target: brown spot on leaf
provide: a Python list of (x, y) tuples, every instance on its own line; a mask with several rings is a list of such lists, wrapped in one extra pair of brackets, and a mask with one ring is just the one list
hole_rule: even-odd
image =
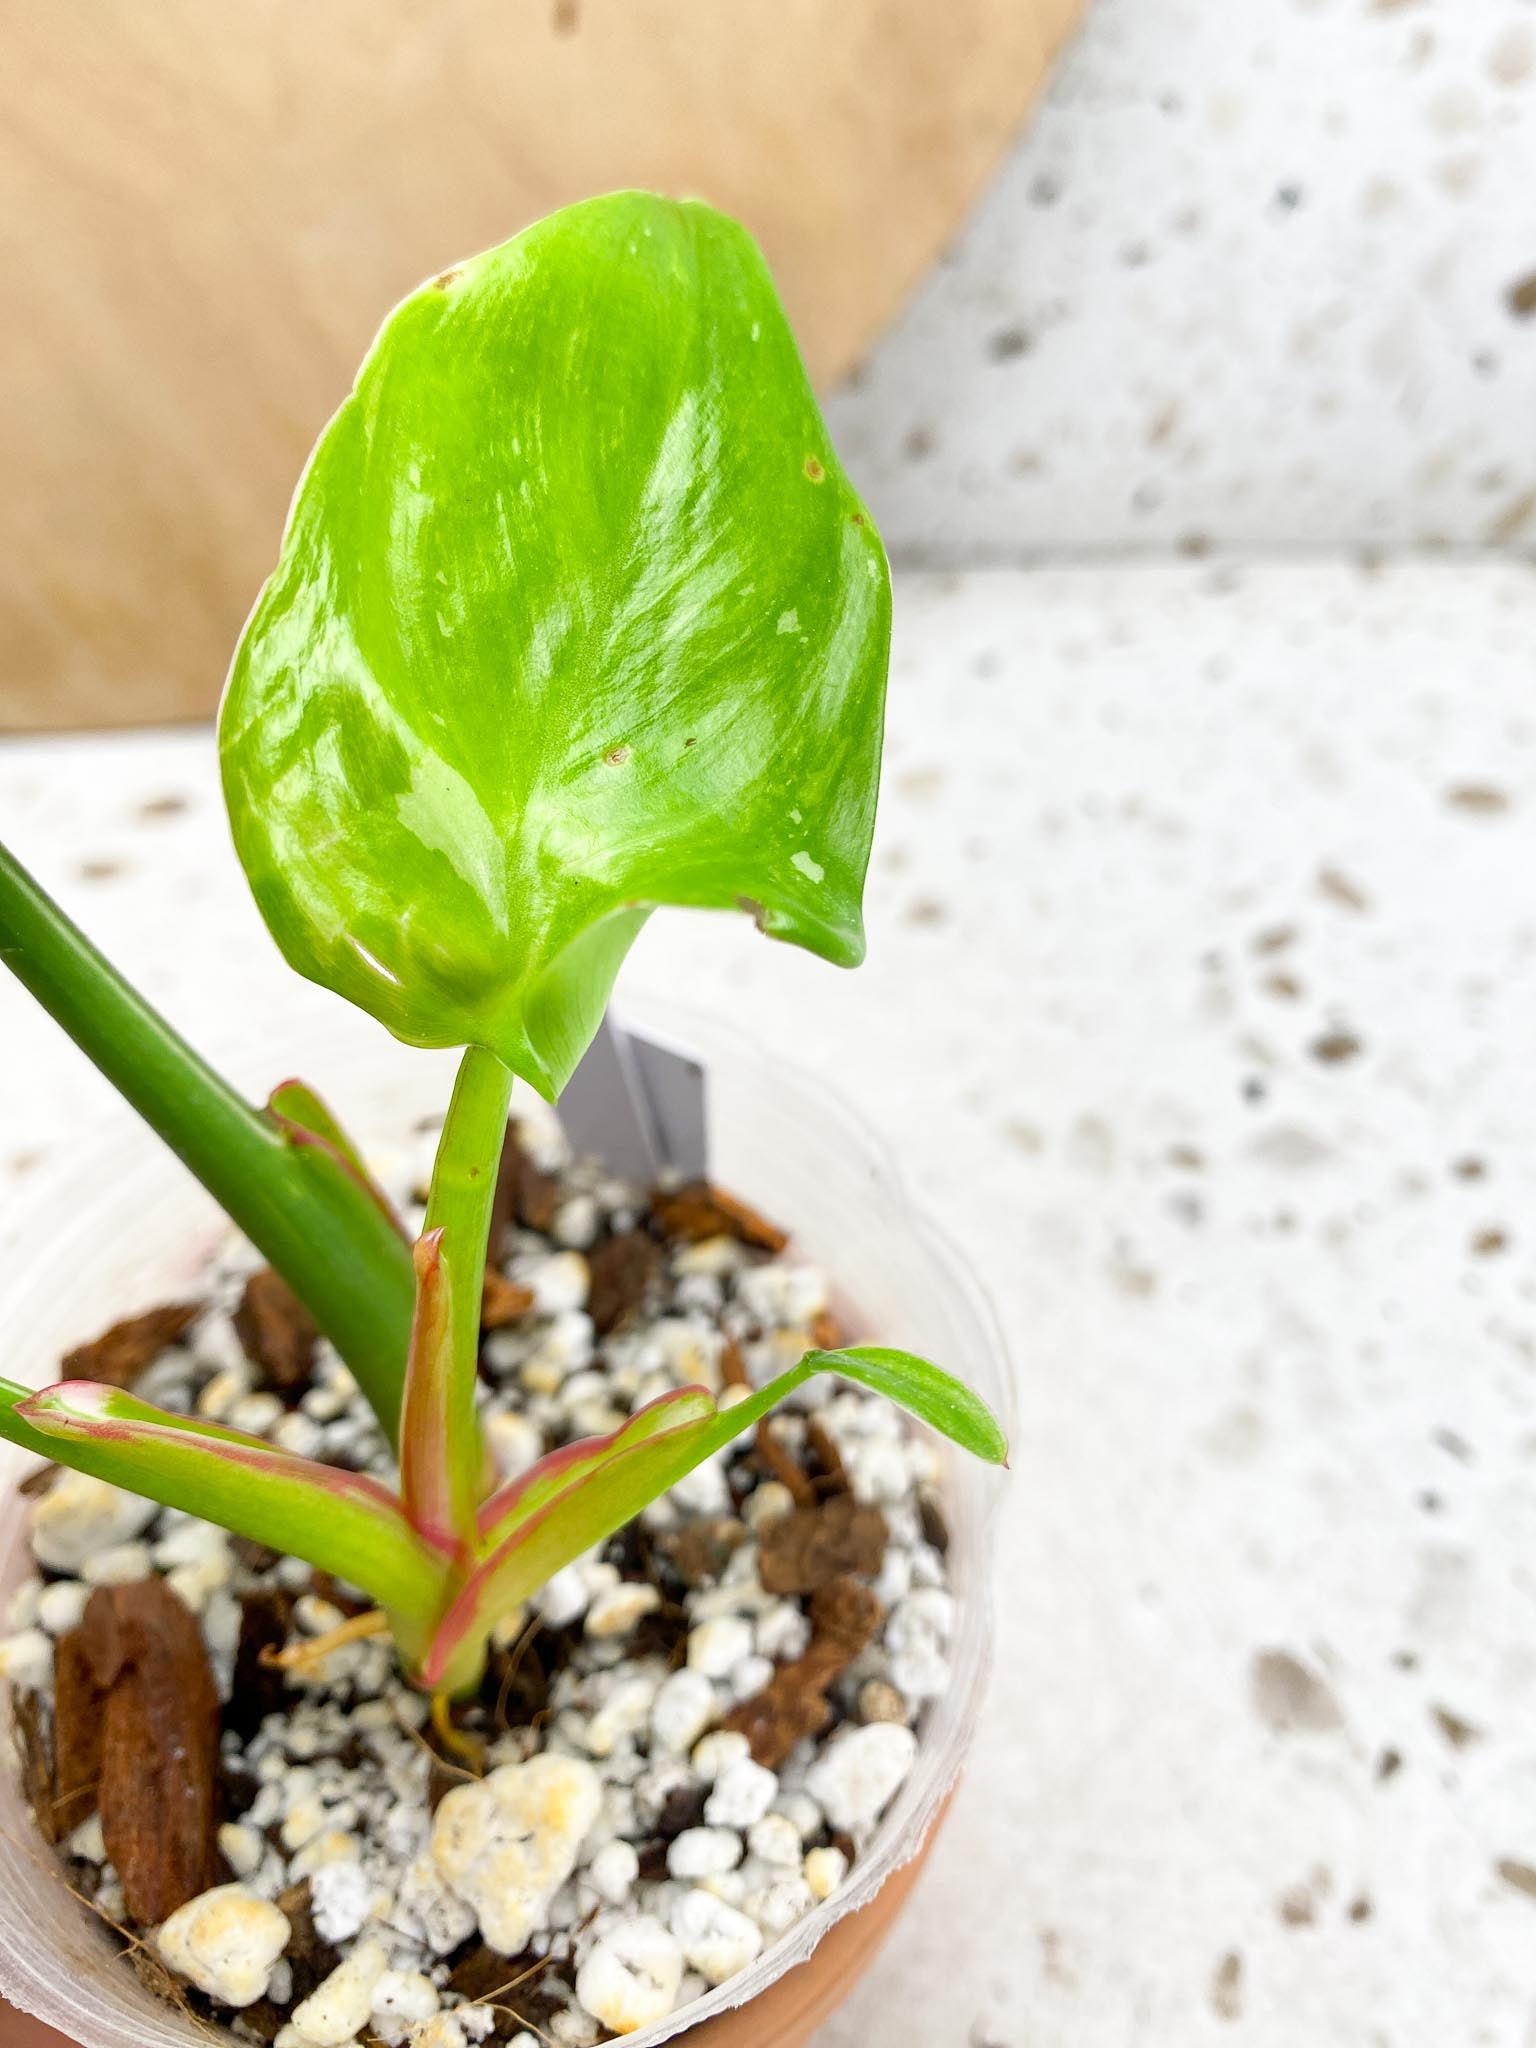
[(1513, 317), (1524, 319), (1536, 316), (1536, 269), (1512, 282), (1506, 293), (1506, 302)]
[(1495, 1256), (1505, 1251), (1509, 1244), (1508, 1234), (1500, 1227), (1487, 1227), (1475, 1233), (1471, 1242), (1471, 1248), (1475, 1256), (1485, 1257)]
[(1494, 1867), (1497, 1874), (1504, 1883), (1536, 1900), (1536, 1866), (1517, 1859), (1501, 1858), (1496, 1861)]
[(819, 483), (824, 479), (825, 471), (823, 465), (814, 454), (806, 456), (804, 464), (804, 472), (807, 478), (814, 483)]
[(198, 1303), (167, 1304), (115, 1323), (99, 1337), (67, 1353), (62, 1360), (62, 1377), (95, 1381), (118, 1388), (129, 1388), (141, 1372), (164, 1350), (179, 1339), (199, 1313)]
[(621, 743), (608, 750), (604, 756), (605, 763), (616, 766), (625, 764), (631, 757), (631, 749), (626, 745)]
[(1330, 1733), (1342, 1726), (1342, 1715), (1333, 1693), (1322, 1678), (1287, 1650), (1265, 1650), (1255, 1654), (1250, 1673), (1251, 1698), (1255, 1713), (1272, 1730), (1282, 1733)]

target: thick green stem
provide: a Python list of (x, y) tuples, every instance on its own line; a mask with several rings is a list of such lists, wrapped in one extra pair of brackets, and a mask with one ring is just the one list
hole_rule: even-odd
[(392, 1439), (396, 1434), (414, 1296), (414, 1276), (408, 1247), (375, 1202), (324, 1146), (299, 1144), (219, 1077), (116, 972), (4, 847), (0, 845), (0, 958), (183, 1162), (287, 1281), (346, 1360)]
[[(505, 1142), (512, 1076), (500, 1059), (483, 1048), (469, 1047), (463, 1056), (435, 1158), (422, 1245), (440, 1232), (436, 1252), (445, 1310), (444, 1355), (433, 1371), (429, 1357), (413, 1355), (407, 1395), (404, 1434), (413, 1462), (421, 1469), (431, 1460), (440, 1474), (439, 1496), (449, 1501), (453, 1532), (467, 1547), (473, 1545), (484, 1472), (474, 1398), (486, 1256), (499, 1163)], [(425, 1343), (431, 1318), (418, 1318), (417, 1335)]]

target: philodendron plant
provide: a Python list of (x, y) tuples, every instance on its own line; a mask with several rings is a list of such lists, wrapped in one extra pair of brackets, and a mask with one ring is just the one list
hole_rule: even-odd
[(476, 1365), (490, 1212), (514, 1075), (555, 1100), (598, 1026), (621, 962), (654, 907), (746, 909), (764, 931), (848, 966), (863, 956), (861, 897), (874, 817), (888, 648), (889, 582), (878, 535), (838, 464), (763, 261), (745, 231), (708, 208), (629, 192), (574, 206), (423, 286), (392, 313), (304, 472), (280, 554), (238, 648), (219, 723), (223, 783), (237, 851), (274, 937), (295, 969), (361, 1005), (410, 1044), (465, 1047), (437, 1152), (423, 1234), (413, 1249), (341, 1128), (307, 1087), (289, 1082), (256, 1111), (212, 1073), (110, 968), (9, 856), (0, 856), (0, 953), (184, 1159), (303, 1300), (352, 1368), (399, 1453), (399, 1491), (88, 1381), (32, 1392), (0, 1381), (0, 1433), (73, 1466), (303, 1558), (364, 1590), (378, 1608), (351, 1628), (388, 1627), (407, 1672), (443, 1699), (475, 1687), (493, 1628), (563, 1565), (596, 1545), (815, 1373), (833, 1372), (883, 1392), (980, 1457), (1002, 1460), (1003, 1435), (979, 1399), (934, 1365), (891, 1349), (813, 1350), (774, 1382), (725, 1408), (693, 1386), (652, 1401), (611, 1435), (566, 1445), (508, 1485), (496, 1483), (476, 1418)]

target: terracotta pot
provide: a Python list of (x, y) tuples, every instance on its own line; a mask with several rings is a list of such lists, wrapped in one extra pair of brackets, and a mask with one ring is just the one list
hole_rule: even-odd
[(747, 2005), (689, 2030), (678, 2039), (680, 2048), (804, 2048), (818, 2029), (845, 2000), (869, 1968), (902, 1911), (927, 1862), (939, 1826), (948, 1811), (948, 1801), (916, 1856), (890, 1877), (869, 1903), (836, 1922), (809, 1958), (781, 1976)]
[[(646, 1004), (637, 1021), (699, 1051), (709, 1067), (712, 1171), (792, 1230), (796, 1244), (832, 1277), (844, 1327), (886, 1335), (945, 1361), (1009, 1420), (1012, 1392), (997, 1323), (962, 1260), (925, 1224), (876, 1142), (817, 1082), (757, 1052), (716, 1021)], [(693, 2026), (679, 2016), (629, 2038), (633, 2048), (684, 2038), (690, 2048), (801, 2048), (868, 1966), (910, 1892), (965, 1758), (985, 1677), (989, 1650), (988, 1565), (998, 1474), (957, 1456), (945, 1469), (951, 1576), (960, 1607), (949, 1690), (924, 1715), (918, 1761), (839, 1891), (779, 1939), (742, 1976), (697, 2002)], [(59, 1355), (121, 1315), (186, 1293), (225, 1226), (211, 1202), (126, 1112), (56, 1170), (28, 1180), (27, 1259), (8, 1262), (0, 1308), (9, 1372), (39, 1384), (55, 1376)], [(0, 1771), (0, 1992), (83, 2048), (206, 2048), (208, 2033), (151, 1998), (64, 1887), (9, 1774)], [(400, 1048), (364, 1020), (341, 1014), (322, 1032), (270, 1036), (253, 1057), (222, 1057), (216, 1063), (259, 1099), (275, 1075), (300, 1071), (321, 1087), (365, 1146), (384, 1161), (421, 1116), (440, 1110), (451, 1088), (452, 1058)], [(24, 1503), (13, 1488), (27, 1461), (0, 1442), (0, 1598), (27, 1570)], [(0, 2016), (0, 2048), (34, 2047)]]

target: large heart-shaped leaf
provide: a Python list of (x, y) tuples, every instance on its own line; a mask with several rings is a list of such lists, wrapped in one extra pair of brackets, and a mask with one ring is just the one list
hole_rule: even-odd
[(838, 465), (762, 258), (744, 230), (707, 207), (628, 192), (571, 207), (416, 292), (393, 313), (314, 455), (296, 500), (280, 558), (240, 645), (220, 721), (224, 781), (237, 847), (269, 926), (294, 967), (368, 1009), (411, 1043), (485, 1045), (548, 1096), (559, 1091), (596, 1027), (620, 962), (654, 906), (747, 907), (765, 930), (846, 965), (863, 956), (861, 897), (876, 798), (889, 624), (888, 576), (877, 533)]

